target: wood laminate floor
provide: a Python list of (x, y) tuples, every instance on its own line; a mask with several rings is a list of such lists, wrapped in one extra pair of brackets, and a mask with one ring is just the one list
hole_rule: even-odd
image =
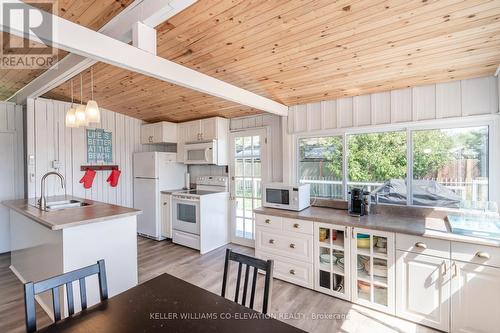
[[(326, 295), (275, 279), (273, 287), (271, 312), (279, 319), (309, 332), (328, 333), (340, 332), (345, 333), (419, 333), (439, 332), (434, 330)], [(197, 251), (173, 244), (168, 241), (159, 242), (139, 237), (138, 244), (139, 284), (166, 272), (210, 291), (219, 294), (221, 286), (225, 251), (226, 247), (218, 249), (202, 256)], [(0, 333), (13, 333), (24, 332), (24, 306), (22, 285), (10, 270), (10, 254), (1, 254), (0, 259)], [(39, 328), (51, 323), (48, 317), (39, 307), (37, 316)], [(231, 244), (230, 247), (237, 252), (253, 255), (253, 249)], [(236, 274), (236, 265), (232, 265), (230, 280), (234, 281)], [(229, 284), (228, 295), (234, 295), (234, 284)], [(259, 278), (259, 286), (263, 286), (263, 278)], [(261, 305), (259, 292), (259, 301), (256, 305), (259, 310)]]

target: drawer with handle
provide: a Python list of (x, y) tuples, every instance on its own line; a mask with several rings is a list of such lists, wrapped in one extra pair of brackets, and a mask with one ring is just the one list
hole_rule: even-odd
[(280, 230), (282, 229), (282, 218), (280, 217), (268, 215), (256, 214), (256, 225), (259, 226)]
[(465, 262), (491, 266), (500, 267), (500, 248), (475, 244), (467, 243), (455, 242), (451, 242), (451, 253), (452, 259)]
[(282, 222), (283, 228), (284, 231), (288, 231), (301, 233), (311, 235), (313, 235), (313, 228), (314, 222), (310, 221), (304, 221), (295, 219), (287, 218), (283, 218)]
[(450, 241), (417, 236), (402, 234), (396, 234), (396, 249), (399, 250), (424, 254), (444, 258), (450, 258)]
[(256, 239), (256, 250), (268, 251), (268, 252), (284, 256), (292, 259), (306, 261), (312, 264), (313, 241), (313, 237), (306, 235), (299, 235), (299, 234), (292, 236), (288, 234), (283, 234), (279, 232), (261, 229), (257, 230)]
[(270, 259), (274, 259), (274, 277), (288, 282), (308, 288), (313, 289), (313, 264), (297, 261), (280, 256), (276, 255), (271, 255), (265, 252), (256, 251), (256, 257), (266, 260)]

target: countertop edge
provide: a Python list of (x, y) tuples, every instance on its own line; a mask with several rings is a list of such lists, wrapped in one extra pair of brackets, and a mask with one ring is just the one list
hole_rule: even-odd
[[(103, 222), (110, 220), (134, 216), (142, 214), (141, 210), (125, 207), (131, 211), (93, 218), (80, 220), (63, 224), (55, 225), (38, 216), (32, 214), (23, 207), (16, 206), (14, 202), (18, 200), (8, 200), (0, 202), (0, 204), (32, 220), (49, 229), (55, 231), (77, 226), (96, 223)], [(116, 206), (116, 205), (98, 202), (99, 205), (111, 205)], [(86, 209), (86, 207), (79, 207), (73, 209)]]

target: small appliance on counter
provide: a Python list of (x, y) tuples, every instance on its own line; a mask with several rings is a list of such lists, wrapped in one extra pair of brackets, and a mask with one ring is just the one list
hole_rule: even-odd
[(310, 207), (310, 184), (294, 184), (272, 183), (264, 184), (262, 190), (262, 205), (265, 207), (275, 208), (287, 210), (300, 211), (306, 208)]
[(363, 190), (359, 188), (352, 188), (349, 193), (350, 197), (348, 211), (350, 215), (355, 216), (362, 216), (368, 214), (368, 208), (369, 204), (368, 201), (368, 197), (370, 193)]

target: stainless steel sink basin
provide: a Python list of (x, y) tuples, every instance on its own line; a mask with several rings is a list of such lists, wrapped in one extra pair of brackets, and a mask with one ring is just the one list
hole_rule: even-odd
[(75, 208), (79, 207), (88, 206), (92, 204), (73, 199), (70, 200), (65, 200), (48, 202), (47, 201), (46, 210), (47, 211), (59, 210), (64, 209)]

